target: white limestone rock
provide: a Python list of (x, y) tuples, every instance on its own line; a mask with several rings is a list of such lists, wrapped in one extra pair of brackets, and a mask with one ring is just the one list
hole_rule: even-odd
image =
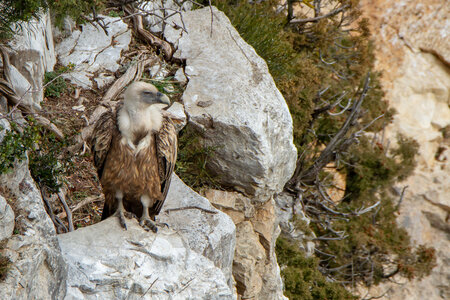
[(20, 85), (12, 84), (16, 87), (27, 85), (27, 94), (24, 101), (32, 101), (37, 109), (40, 109), (40, 104), (43, 100), (43, 81), (45, 72), (52, 71), (56, 62), (50, 16), (48, 12), (41, 15), (39, 20), (33, 19), (28, 22), (23, 22), (16, 28), (20, 28), (8, 44), (8, 49), (11, 63), (17, 70), (21, 76), (15, 79), (15, 83), (20, 82)]
[(6, 187), (15, 198), (15, 208), (18, 213), (16, 217), (16, 227), (20, 233), (10, 236), (2, 252), (12, 263), (4, 281), (0, 282), (0, 299), (63, 299), (66, 292), (65, 282), (67, 277), (67, 266), (62, 258), (59, 246), (57, 242), (55, 228), (45, 210), (41, 195), (32, 178), (28, 169), (28, 159), (16, 164), (14, 171), (0, 175), (0, 186)]
[(11, 207), (7, 202), (5, 198), (0, 195), (0, 241), (10, 237), (12, 235), (14, 227), (14, 213)]
[(89, 24), (82, 25), (82, 30), (74, 30), (68, 38), (64, 39), (56, 46), (56, 50), (60, 63), (66, 66), (73, 64), (75, 65), (74, 70), (63, 76), (72, 82), (84, 88), (92, 88), (93, 85), (90, 79), (97, 71), (107, 71), (114, 72), (118, 70), (119, 66), (118, 62), (122, 51), (127, 50), (131, 39), (131, 32), (126, 24), (118, 17), (101, 16), (105, 23), (109, 23), (108, 28), (108, 34), (106, 34), (102, 28)]
[[(202, 130), (206, 146), (215, 147), (215, 155), (208, 160), (208, 167), (220, 176), (219, 181), (223, 184), (233, 187), (264, 202), (275, 192), (279, 192), (294, 171), (297, 153), (293, 144), (292, 121), (286, 102), (276, 87), (264, 60), (258, 56), (252, 47), (245, 43), (223, 13), (212, 7), (214, 18), (211, 26), (211, 10), (207, 8), (182, 13), (187, 32), (166, 25), (164, 37), (178, 48), (174, 56), (186, 60), (185, 72), (189, 80), (183, 96), (183, 100), (189, 121), (188, 125)], [(178, 17), (168, 21), (183, 26)]]
[[(178, 232), (187, 240), (189, 248), (211, 260), (215, 266), (221, 269), (225, 276), (227, 285), (231, 288), (233, 280), (232, 277), (232, 266), (235, 249), (236, 239), (236, 229), (234, 224), (230, 217), (213, 207), (206, 198), (202, 197), (187, 186), (175, 175), (173, 175), (171, 184), (166, 201), (161, 212), (157, 217), (158, 220), (168, 224), (170, 228)], [(184, 207), (188, 209), (177, 210)]]
[(176, 80), (180, 83), (182, 84), (186, 84), (187, 82), (187, 78), (185, 74), (184, 75), (184, 71), (183, 68), (179, 68), (176, 72), (174, 78)]
[(64, 258), (69, 265), (66, 299), (212, 299), (235, 299), (231, 271), (235, 242), (235, 226), (227, 215), (213, 208), (207, 200), (188, 188), (175, 174), (162, 213), (156, 217), (161, 222), (167, 223), (170, 228), (160, 227), (157, 234), (144, 231), (135, 220), (127, 220), (128, 230), (123, 230), (115, 216), (100, 223), (69, 233), (58, 236)]
[(99, 299), (233, 299), (233, 295), (221, 270), (206, 258), (189, 249), (181, 233), (170, 229), (162, 228), (156, 234), (144, 231), (138, 224), (136, 220), (128, 220), (128, 230), (124, 230), (119, 224), (117, 218), (112, 217), (102, 222), (70, 233), (58, 236), (64, 258), (69, 265), (69, 271), (66, 300)]
[(167, 108), (167, 112), (174, 123), (177, 133), (179, 132), (186, 126), (187, 122), (187, 118), (184, 109), (184, 105), (180, 103), (176, 102), (174, 102), (168, 110)]

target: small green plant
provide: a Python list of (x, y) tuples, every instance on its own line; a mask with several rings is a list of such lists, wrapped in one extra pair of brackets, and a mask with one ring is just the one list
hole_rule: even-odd
[(158, 90), (159, 91), (166, 94), (175, 94), (182, 93), (182, 90), (179, 85), (177, 81), (176, 82), (173, 76), (169, 76), (161, 80), (152, 79), (148, 79)]
[(124, 15), (123, 11), (110, 10), (108, 14), (108, 16), (113, 17), (120, 17), (124, 16)]
[(57, 70), (50, 72), (46, 72), (44, 75), (44, 84), (45, 88), (44, 95), (47, 97), (59, 97), (67, 91), (68, 87), (65, 80), (61, 75), (72, 70), (76, 66), (72, 63), (69, 63), (68, 66), (60, 66)]
[(11, 130), (6, 132), (2, 141), (0, 144), (0, 175), (9, 171), (13, 168), (16, 161), (23, 161), (26, 157), (26, 151), (33, 148), (39, 139), (39, 132), (38, 127), (34, 126), (27, 126), (21, 130), (18, 124), (11, 122)]
[(178, 138), (179, 148), (175, 171), (185, 183), (195, 190), (198, 190), (203, 187), (206, 186), (218, 187), (214, 176), (207, 170), (206, 166), (208, 159), (214, 155), (215, 148), (211, 147), (206, 147), (201, 140), (201, 134), (193, 129), (189, 127), (181, 131)]
[(46, 72), (44, 75), (44, 84), (47, 85), (43, 94), (47, 97), (60, 97), (62, 93), (64, 93), (67, 89), (67, 85), (64, 79), (61, 75), (60, 73), (51, 71), (53, 72)]

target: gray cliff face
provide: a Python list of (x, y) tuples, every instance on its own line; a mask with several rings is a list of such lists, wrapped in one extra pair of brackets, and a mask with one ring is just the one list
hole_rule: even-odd
[(395, 108), (397, 112), (392, 123), (386, 129), (386, 138), (394, 142), (398, 133), (415, 139), (419, 145), (419, 154), (417, 158), (417, 166), (413, 174), (403, 182), (399, 183), (396, 189), (400, 192), (404, 186), (408, 186), (396, 221), (408, 232), (414, 245), (422, 244), (436, 249), (437, 265), (428, 277), (410, 282), (396, 276), (394, 280), (403, 284), (386, 283), (371, 289), (367, 297), (385, 294), (381, 299), (395, 300), (400, 299), (416, 300), (423, 299), (448, 299), (450, 295), (449, 281), (450, 275), (450, 244), (447, 214), (439, 205), (450, 207), (450, 144), (448, 131), (450, 127), (450, 74), (449, 70), (450, 60), (450, 45), (448, 41), (450, 26), (448, 19), (450, 7), (440, 0), (404, 0), (395, 2), (375, 1), (362, 1), (363, 12), (368, 17), (374, 32), (375, 45), (379, 45), (376, 51), (376, 67), (383, 70), (382, 83), (391, 107)]

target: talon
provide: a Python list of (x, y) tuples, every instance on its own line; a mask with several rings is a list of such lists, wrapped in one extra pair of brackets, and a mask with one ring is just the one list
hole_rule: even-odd
[(146, 217), (141, 217), (140, 222), (139, 224), (147, 231), (151, 230), (150, 229), (155, 233), (157, 233), (158, 229), (156, 225), (153, 221)]
[(115, 214), (119, 219), (120, 224), (126, 231), (127, 229), (127, 227), (124, 214), (123, 211), (119, 210), (117, 210)]

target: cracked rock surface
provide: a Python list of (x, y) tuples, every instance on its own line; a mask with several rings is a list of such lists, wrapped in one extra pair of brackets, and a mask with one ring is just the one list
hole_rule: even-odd
[(144, 231), (138, 224), (136, 220), (127, 220), (128, 228), (126, 232), (119, 224), (117, 219), (113, 217), (102, 222), (70, 233), (58, 236), (64, 258), (69, 263), (68, 290), (65, 300), (74, 299), (233, 299), (232, 293), (226, 282), (225, 276), (211, 261), (189, 249), (182, 235), (170, 229), (160, 228), (157, 234)]
[[(56, 51), (59, 61), (62, 65), (67, 66), (74, 64), (75, 66), (73, 71), (63, 76), (68, 79), (73, 83), (85, 88), (93, 88), (93, 83), (91, 80), (95, 73), (100, 72), (101, 77), (107, 77), (107, 74), (118, 70), (119, 66), (118, 62), (122, 51), (127, 50), (131, 40), (131, 32), (126, 24), (118, 17), (101, 16), (108, 25), (108, 34), (101, 28), (88, 23), (83, 25), (81, 30), (74, 30), (70, 36), (60, 42), (56, 47)], [(97, 85), (102, 85), (105, 81), (97, 81)]]

